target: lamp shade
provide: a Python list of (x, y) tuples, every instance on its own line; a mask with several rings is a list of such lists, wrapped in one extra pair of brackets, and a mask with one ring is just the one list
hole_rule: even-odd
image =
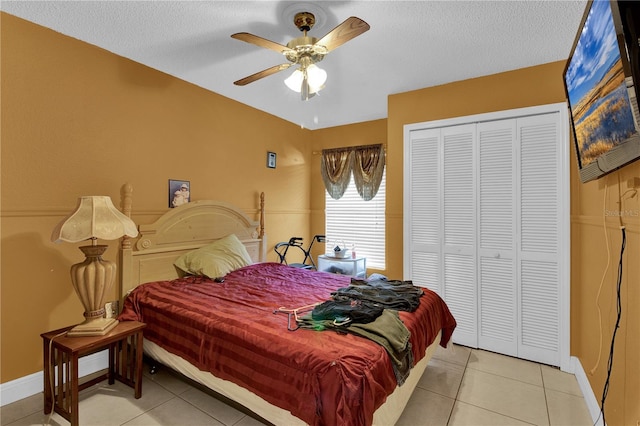
[(89, 239), (96, 238), (107, 240), (114, 240), (126, 235), (130, 237), (136, 237), (138, 233), (135, 223), (115, 207), (109, 196), (83, 196), (78, 199), (78, 204), (74, 212), (60, 222), (52, 232), (51, 240), (56, 243), (63, 242), (75, 243)]
[(323, 88), (327, 79), (327, 72), (317, 66), (312, 64), (307, 69), (307, 74), (310, 88), (312, 93), (317, 92)]
[(301, 86), (303, 78), (303, 72), (298, 69), (296, 69), (288, 78), (284, 80), (284, 81), (288, 88), (294, 91), (299, 93), (301, 90)]
[(327, 79), (327, 75), (326, 71), (313, 64), (312, 64), (303, 69), (301, 68), (297, 69), (285, 80), (285, 84), (292, 90), (296, 92), (301, 92), (304, 78), (305, 71), (307, 75), (307, 80), (309, 87), (309, 93), (312, 94), (317, 92), (324, 88), (324, 85)]

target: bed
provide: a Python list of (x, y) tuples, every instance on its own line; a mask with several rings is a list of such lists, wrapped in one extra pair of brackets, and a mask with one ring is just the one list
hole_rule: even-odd
[[(394, 424), (401, 414), (437, 346), (447, 344), (455, 327), (455, 321), (443, 301), (435, 294), (425, 289), (418, 308), (414, 313), (400, 312), (400, 317), (411, 333), (411, 349), (415, 364), (406, 381), (398, 387), (388, 354), (382, 346), (368, 339), (349, 334), (307, 329), (288, 330), (290, 315), (281, 312), (309, 306), (328, 299), (332, 291), (349, 285), (351, 277), (299, 269), (276, 263), (266, 262), (266, 239), (264, 231), (264, 195), (260, 194), (259, 220), (252, 220), (243, 212), (228, 204), (210, 201), (196, 201), (171, 210), (152, 224), (139, 225), (140, 234), (136, 240), (123, 239), (121, 249), (121, 295), (124, 307), (120, 320), (139, 320), (146, 323), (144, 349), (149, 357), (242, 406), (267, 422), (274, 424), (341, 424), (345, 425)], [(206, 277), (186, 275), (173, 264), (178, 260), (231, 237), (240, 242), (249, 258), (248, 264), (232, 270), (217, 281)], [(132, 188), (124, 186), (122, 205), (125, 214), (130, 214)]]

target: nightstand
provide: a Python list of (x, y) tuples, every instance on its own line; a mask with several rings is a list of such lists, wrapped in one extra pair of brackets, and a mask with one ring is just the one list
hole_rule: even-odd
[(353, 258), (349, 257), (343, 258), (333, 257), (326, 255), (320, 255), (318, 258), (318, 271), (330, 272), (332, 273), (348, 275), (358, 278), (366, 278), (366, 257)]
[[(107, 378), (111, 385), (116, 379), (134, 388), (134, 398), (141, 398), (143, 341), (143, 329), (147, 324), (135, 321), (125, 321), (120, 323), (105, 336), (68, 337), (64, 333), (72, 328), (72, 326), (42, 334), (44, 351), (44, 413), (49, 414), (52, 409), (70, 422), (72, 426), (79, 425), (78, 398), (78, 392)], [(108, 348), (109, 352), (109, 365), (106, 373), (80, 384), (78, 376), (78, 361), (80, 357), (92, 354)]]

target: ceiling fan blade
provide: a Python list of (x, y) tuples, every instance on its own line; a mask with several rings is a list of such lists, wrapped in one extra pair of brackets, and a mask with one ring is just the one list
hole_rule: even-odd
[(335, 49), (350, 40), (360, 35), (370, 29), (370, 26), (366, 22), (359, 18), (355, 17), (350, 17), (332, 30), (318, 41), (314, 44), (325, 46), (329, 52), (330, 51)]
[(258, 72), (239, 80), (235, 81), (234, 84), (239, 86), (243, 86), (250, 83), (278, 72), (286, 69), (293, 65), (292, 63), (285, 63), (283, 64), (277, 65)]
[(249, 33), (243, 32), (231, 34), (232, 38), (236, 39), (268, 49), (273, 50), (279, 53), (283, 53), (292, 50), (286, 46)]

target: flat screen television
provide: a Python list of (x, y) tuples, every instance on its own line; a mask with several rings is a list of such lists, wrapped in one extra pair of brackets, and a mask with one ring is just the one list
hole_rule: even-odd
[(638, 33), (640, 26), (640, 1), (595, 0), (588, 3), (563, 74), (572, 130), (577, 153), (580, 178), (582, 182), (594, 180), (631, 162), (640, 158), (640, 113), (638, 109), (640, 78), (640, 59)]

